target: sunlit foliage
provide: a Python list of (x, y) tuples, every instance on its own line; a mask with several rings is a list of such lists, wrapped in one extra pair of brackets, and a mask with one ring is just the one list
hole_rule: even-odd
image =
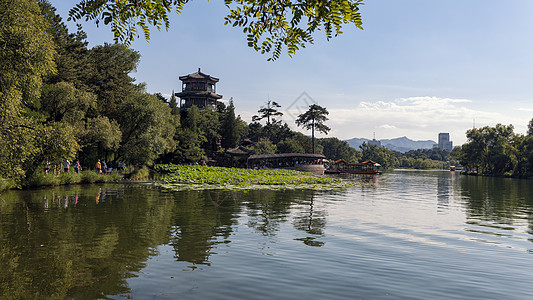
[[(270, 54), (269, 60), (276, 60), (285, 49), (290, 57), (308, 44), (314, 44), (313, 32), (323, 31), (327, 40), (342, 33), (343, 25), (353, 24), (355, 28), (363, 29), (359, 7), (364, 4), (362, 0), (318, 1), (314, 0), (296, 1), (263, 1), (239, 0), (224, 0), (229, 13), (225, 16), (225, 24), (241, 28), (246, 36), (248, 46), (263, 54)], [(70, 10), (69, 15), (71, 20), (95, 20), (98, 25), (101, 20), (105, 25), (110, 25), (113, 33), (115, 42), (127, 45), (137, 37), (140, 30), (143, 34), (146, 40), (150, 40), (150, 27), (153, 26), (159, 30), (164, 27), (167, 31), (170, 25), (169, 15), (173, 10), (180, 14), (189, 0), (155, 0), (145, 1), (125, 0), (121, 1), (99, 0), (80, 0), (78, 4)]]

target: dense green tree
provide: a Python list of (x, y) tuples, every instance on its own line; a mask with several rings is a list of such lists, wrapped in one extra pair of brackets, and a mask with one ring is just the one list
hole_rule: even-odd
[(275, 145), (285, 139), (289, 138), (293, 136), (293, 132), (288, 125), (284, 122), (275, 120), (269, 124), (266, 124), (262, 129), (261, 136), (269, 138)]
[(176, 134), (177, 142), (177, 147), (173, 155), (173, 161), (179, 163), (191, 163), (200, 161), (200, 160), (204, 154), (204, 150), (201, 148), (201, 144), (199, 140), (198, 134), (191, 129), (182, 127), (178, 130)]
[(45, 83), (52, 84), (60, 82), (68, 82), (73, 84), (77, 89), (86, 90), (87, 86), (83, 79), (88, 67), (88, 53), (86, 37), (86, 33), (82, 31), (78, 24), (78, 29), (76, 33), (69, 33), (66, 25), (62, 22), (62, 18), (56, 13), (56, 9), (46, 0), (37, 0), (41, 9), (41, 13), (49, 24), (49, 31), (51, 34), (57, 50), (54, 58), (57, 68), (57, 72), (49, 75), (45, 77)]
[(329, 113), (325, 108), (320, 106), (316, 104), (311, 104), (309, 108), (305, 113), (301, 114), (297, 117), (296, 122), (297, 126), (300, 126), (307, 130), (311, 129), (312, 133), (313, 153), (315, 153), (315, 130), (322, 133), (327, 134), (331, 129), (323, 123), (329, 119), (326, 117)]
[(267, 138), (261, 138), (254, 146), (255, 154), (273, 154), (275, 153), (277, 148), (275, 144), (274, 144)]
[(77, 154), (80, 148), (74, 127), (70, 124), (66, 122), (55, 122), (50, 125), (42, 126), (35, 138), (39, 146), (32, 154), (31, 159), (28, 160), (25, 169), (28, 175), (32, 175), (43, 163), (47, 161), (53, 164), (60, 164), (66, 159), (73, 161)]
[(168, 100), (159, 92), (158, 92), (153, 95), (159, 100), (164, 103), (168, 103)]
[(200, 147), (205, 141), (205, 136), (200, 132), (199, 128), (200, 118), (201, 118), (200, 113), (197, 107), (194, 104), (192, 107), (182, 112), (181, 117), (181, 126), (177, 131), (175, 137), (177, 144), (175, 151), (173, 153), (173, 161), (181, 163), (185, 163), (198, 162), (204, 154), (204, 150)]
[(509, 170), (513, 170), (517, 163), (517, 149), (516, 149), (514, 129), (513, 125), (508, 125), (508, 126), (497, 124), (494, 128), (494, 130), (490, 130), (489, 136), (487, 142), (489, 145), (488, 150), (489, 150), (487, 158), (488, 162), (489, 172), (493, 174), (502, 174)]
[(520, 153), (521, 163), (519, 166), (520, 168), (521, 169), (517, 170), (521, 172), (516, 175), (525, 176), (529, 176), (527, 177), (533, 176), (533, 136), (529, 135), (525, 137), (524, 138)]
[[(250, 133), (252, 139), (257, 140), (264, 137), (268, 138), (275, 144), (276, 144), (287, 138), (291, 137), (292, 131), (285, 122), (276, 119), (275, 117), (284, 115), (278, 110), (281, 106), (275, 101), (268, 100), (265, 105), (260, 107), (258, 111), (259, 114), (252, 117), (252, 122), (249, 127)], [(266, 123), (264, 127), (258, 122), (266, 118)]]
[(339, 159), (343, 159), (349, 162), (354, 163), (358, 162), (360, 160), (362, 153), (351, 147), (349, 145), (346, 141), (339, 140), (339, 139), (334, 137), (332, 138), (323, 138), (318, 140), (318, 144), (322, 145), (323, 149), (322, 153), (329, 159), (334, 161)]
[(303, 147), (296, 138), (292, 137), (290, 138), (285, 139), (277, 144), (277, 152), (280, 153), (305, 153), (305, 151)]
[(514, 167), (512, 171), (513, 175), (520, 176), (524, 176), (532, 170), (529, 161), (533, 162), (533, 152), (531, 152), (531, 146), (533, 146), (533, 140), (531, 136), (518, 134), (514, 134), (512, 143), (516, 151), (515, 154), (516, 161), (514, 163)]
[(263, 130), (263, 126), (258, 122), (250, 122), (252, 123), (248, 124), (248, 135), (250, 139), (257, 142), (262, 135)]
[(173, 119), (170, 113), (170, 107), (160, 101), (153, 95), (143, 92), (139, 92), (133, 97), (124, 100), (118, 108), (118, 116), (117, 120), (120, 126), (123, 142), (120, 147), (119, 152), (119, 159), (143, 165), (151, 162), (160, 155), (173, 150), (175, 145), (173, 139), (175, 127), (173, 125)]
[(533, 119), (531, 119), (528, 124), (528, 128), (527, 133), (528, 136), (533, 136)]
[(199, 111), (198, 133), (200, 135), (202, 142), (202, 147), (208, 154), (218, 151), (220, 147), (221, 143), (221, 116), (219, 112), (213, 109), (207, 108)]
[(361, 161), (371, 160), (379, 163), (385, 168), (390, 168), (398, 165), (398, 161), (393, 152), (385, 147), (383, 146), (378, 147), (377, 145), (373, 145), (364, 143), (360, 146), (362, 154)]
[(514, 126), (498, 124), (494, 127), (487, 126), (480, 128), (475, 128), (467, 131), (467, 143), (463, 144), (454, 154), (454, 157), (458, 159), (462, 165), (470, 169), (475, 169), (482, 173), (501, 175), (505, 173), (515, 173), (515, 175), (520, 176), (527, 171), (527, 164), (525, 160), (527, 156), (527, 139), (522, 136), (517, 135), (513, 132)]
[[(290, 57), (301, 47), (314, 43), (312, 34), (319, 30), (324, 30), (327, 40), (342, 33), (342, 26), (349, 23), (354, 24), (357, 28), (362, 29), (362, 20), (358, 8), (363, 4), (363, 0), (313, 1), (309, 0), (297, 1), (264, 1), (260, 2), (249, 0), (225, 0), (229, 12), (225, 19), (225, 24), (241, 27), (246, 35), (249, 46), (262, 53), (272, 54), (269, 60), (277, 59), (285, 47)], [(167, 30), (169, 26), (168, 13), (174, 10), (180, 14), (188, 0), (142, 1), (80, 0), (78, 4), (69, 11), (70, 19), (77, 20), (81, 19), (101, 21), (106, 25), (110, 24), (116, 42), (128, 44), (138, 36), (137, 29), (141, 28), (147, 41), (150, 37), (150, 25), (155, 27), (159, 30), (163, 25)]]
[(233, 148), (238, 146), (242, 137), (246, 132), (247, 126), (245, 127), (241, 119), (237, 118), (235, 114), (235, 107), (233, 101), (230, 100), (229, 105), (222, 110), (221, 123), (222, 123), (221, 130), (221, 146), (226, 149)]
[(423, 159), (429, 159), (439, 161), (448, 161), (450, 158), (450, 152), (436, 147), (435, 148), (429, 149), (420, 149), (412, 150), (405, 152), (402, 156), (408, 157), (416, 159), (420, 158)]
[(96, 116), (98, 117), (88, 119), (86, 123), (80, 139), (80, 143), (82, 148), (82, 152), (79, 158), (84, 162), (93, 164), (99, 159), (105, 158), (107, 154), (114, 153), (119, 149), (122, 139), (122, 133), (119, 125), (116, 120), (111, 120), (107, 117), (103, 116)]
[(119, 44), (106, 44), (102, 46), (97, 46), (91, 49), (88, 54), (88, 63), (84, 75), (84, 79), (89, 86), (90, 91), (97, 95), (99, 113), (112, 118), (118, 117), (116, 110), (121, 103), (126, 99), (133, 97), (135, 93), (142, 89), (132, 83), (136, 80), (128, 75), (135, 70), (140, 58), (139, 53), (124, 46)]
[(180, 111), (180, 109), (177, 102), (177, 99), (175, 95), (174, 91), (173, 89), (172, 94), (169, 103), (171, 110), (171, 114), (174, 115), (179, 115)]
[(41, 107), (40, 111), (44, 113), (48, 122), (53, 122), (66, 121), (72, 124), (78, 123), (84, 119), (88, 110), (96, 108), (96, 97), (94, 94), (77, 89), (72, 83), (68, 82), (57, 82), (59, 83), (44, 85), (41, 103)]
[[(303, 147), (304, 151), (303, 153), (313, 153), (313, 139), (310, 137), (299, 132), (292, 132), (291, 138), (295, 139), (299, 144)], [(319, 143), (315, 145), (315, 147), (316, 153), (321, 154), (323, 151), (323, 146)]]
[(49, 74), (56, 69), (53, 60), (55, 52), (53, 41), (48, 29), (49, 25), (41, 15), (39, 7), (35, 1), (28, 0), (0, 1), (0, 130), (0, 176), (7, 178), (18, 178), (24, 175), (23, 165), (36, 150), (37, 145), (35, 139), (39, 129), (28, 108), (34, 107), (40, 95), (43, 76)]

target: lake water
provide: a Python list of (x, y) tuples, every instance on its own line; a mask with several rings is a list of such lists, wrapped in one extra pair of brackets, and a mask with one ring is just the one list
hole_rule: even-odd
[(94, 185), (23, 191), (11, 191), (0, 194), (0, 298), (154, 299), (533, 299), (533, 182), (528, 180), (460, 176), (451, 172), (439, 171), (396, 171), (377, 176), (350, 175), (345, 177), (361, 184), (344, 191), (328, 192), (296, 191), (190, 191), (176, 192), (162, 191), (146, 185)]

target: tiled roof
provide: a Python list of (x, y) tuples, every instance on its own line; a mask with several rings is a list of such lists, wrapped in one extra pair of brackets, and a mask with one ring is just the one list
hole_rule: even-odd
[(316, 159), (325, 158), (325, 156), (323, 155), (317, 154), (313, 154), (293, 153), (283, 153), (281, 154), (270, 154), (252, 155), (248, 158), (251, 159), (266, 159), (287, 158), (311, 158)]
[(220, 80), (207, 74), (202, 73), (199, 67), (198, 70), (198, 71), (194, 73), (183, 76), (181, 76), (178, 78), (182, 81), (189, 79), (207, 79), (212, 81), (217, 82)]
[(212, 98), (219, 99), (220, 99), (224, 96), (214, 93), (215, 92), (204, 91), (200, 91), (188, 90), (190, 91), (185, 91), (177, 93), (175, 93), (175, 96), (182, 98), (182, 97), (191, 96), (208, 96)]

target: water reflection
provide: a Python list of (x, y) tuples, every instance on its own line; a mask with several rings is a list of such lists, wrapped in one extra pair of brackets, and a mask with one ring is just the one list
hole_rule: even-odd
[[(380, 176), (359, 176), (345, 177), (362, 184), (347, 192), (281, 191), (250, 191), (246, 192), (204, 191), (165, 192), (147, 186), (109, 185), (77, 186), (50, 189), (6, 192), (0, 195), (0, 295), (11, 295), (15, 298), (104, 298), (110, 295), (126, 295), (132, 291), (128, 280), (140, 275), (150, 259), (158, 256), (162, 245), (169, 249), (170, 257), (176, 265), (165, 265), (165, 271), (184, 267), (196, 273), (215, 266), (220, 253), (238, 243), (236, 252), (242, 254), (255, 251), (243, 246), (243, 240), (249, 239), (265, 245), (260, 254), (275, 255), (287, 264), (293, 257), (283, 258), (268, 246), (293, 245), (293, 252), (324, 251), (319, 253), (343, 257), (355, 251), (383, 252), (387, 261), (405, 249), (416, 252), (413, 243), (426, 241), (420, 251), (436, 245), (444, 245), (439, 250), (455, 248), (453, 237), (460, 246), (465, 238), (454, 231), (456, 227), (442, 228), (444, 238), (435, 233), (437, 226), (427, 220), (436, 218), (436, 212), (459, 212), (466, 220), (460, 224), (469, 239), (515, 247), (515, 241), (531, 239), (533, 232), (533, 187), (530, 181), (477, 177), (455, 176), (447, 172), (397, 172)], [(339, 265), (364, 261), (365, 252), (354, 261), (338, 260)], [(439, 214), (444, 221), (438, 225), (447, 226), (446, 214)], [(338, 257), (332, 256), (329, 262), (340, 268), (335, 261)], [(400, 211), (412, 219), (401, 219)], [(233, 261), (240, 263), (239, 255)], [(341, 206), (345, 211), (336, 211)]]
[(152, 248), (169, 240), (165, 236), (170, 219), (169, 213), (174, 202), (168, 199), (154, 198), (151, 194), (135, 193), (135, 189), (127, 191), (127, 201), (114, 191), (106, 203), (101, 202), (105, 197), (99, 196), (100, 202), (94, 202), (94, 195), (107, 192), (107, 188), (80, 187), (37, 191), (11, 192), (2, 194), (0, 213), (2, 222), (0, 226), (0, 294), (16, 298), (61, 298), (65, 297), (84, 298), (97, 298), (109, 294), (123, 293), (129, 291), (125, 280), (144, 268), (144, 262), (149, 256)]
[(189, 192), (179, 193), (179, 201), (172, 218), (170, 226), (173, 228), (170, 238), (170, 244), (174, 249), (177, 261), (183, 261), (191, 263), (194, 265), (210, 265), (209, 258), (215, 245), (226, 242), (232, 232), (232, 227), (235, 223), (235, 217), (238, 213), (237, 198), (233, 194), (217, 191), (213, 192), (207, 191), (191, 191)]
[(498, 178), (473, 176), (463, 176), (460, 187), (462, 196), (465, 201), (469, 217), (487, 221), (495, 221), (505, 224), (511, 224), (518, 220), (531, 219), (531, 215), (533, 211), (533, 185), (531, 180), (518, 180)]
[(319, 247), (324, 246), (325, 243), (317, 239), (324, 236), (324, 231), (326, 224), (326, 220), (327, 212), (323, 209), (317, 209), (315, 206), (315, 195), (311, 192), (302, 203), (302, 209), (298, 210), (297, 214), (293, 220), (293, 224), (296, 229), (306, 232), (308, 235), (305, 237), (296, 239), (309, 246)]
[(6, 193), (2, 195), (0, 215), (0, 250), (2, 257), (0, 294), (95, 298), (110, 294), (121, 294), (129, 292), (126, 280), (141, 270), (158, 245), (169, 245), (174, 249), (176, 261), (188, 263), (191, 270), (201, 265), (208, 266), (217, 245), (228, 243), (240, 216), (246, 215), (248, 227), (267, 237), (276, 237), (283, 223), (292, 223), (295, 228), (305, 233), (299, 240), (310, 246), (321, 246), (325, 244), (317, 239), (324, 235), (327, 212), (316, 207), (314, 191), (251, 191), (247, 192), (193, 191), (174, 193), (139, 187), (103, 186), (71, 187)]
[(452, 189), (452, 183), (451, 185), (452, 180), (450, 176), (444, 176), (444, 174), (441, 174), (443, 175), (437, 177), (437, 194), (438, 208), (440, 209), (444, 209), (448, 207), (449, 205), (450, 197)]

